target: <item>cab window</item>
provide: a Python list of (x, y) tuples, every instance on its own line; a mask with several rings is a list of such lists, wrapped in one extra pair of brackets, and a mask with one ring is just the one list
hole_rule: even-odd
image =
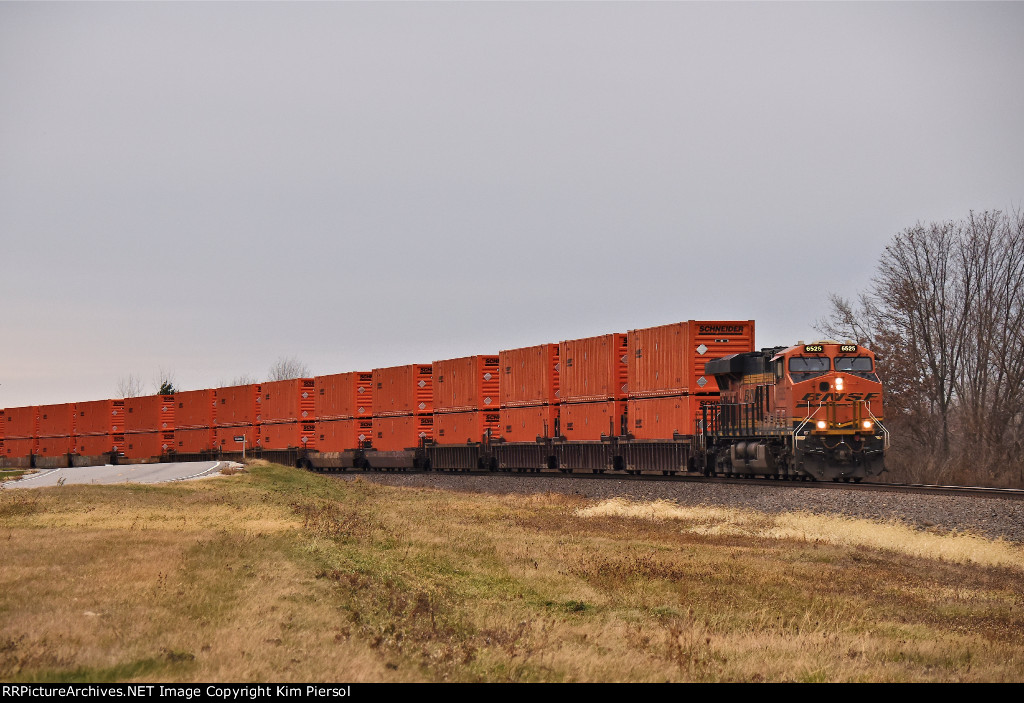
[(795, 382), (805, 381), (828, 373), (832, 369), (829, 357), (806, 357), (794, 356), (789, 359), (788, 368), (791, 376)]
[(859, 356), (855, 357), (836, 357), (835, 362), (835, 371), (865, 371), (869, 372), (873, 370), (872, 358), (865, 356)]
[(855, 357), (836, 357), (835, 362), (836, 371), (848, 372), (852, 375), (876, 382), (879, 380), (877, 376), (873, 371), (873, 362), (871, 357), (863, 356), (857, 356)]

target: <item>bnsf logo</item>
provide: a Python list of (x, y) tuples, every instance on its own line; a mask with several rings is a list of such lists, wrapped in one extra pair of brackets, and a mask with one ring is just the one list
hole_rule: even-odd
[(699, 334), (712, 334), (731, 333), (742, 334), (744, 330), (743, 325), (699, 325)]
[(830, 393), (825, 394), (817, 393), (808, 393), (804, 395), (800, 402), (804, 403), (809, 402), (840, 402), (844, 400), (851, 401), (870, 401), (880, 397), (881, 393), (862, 393), (858, 392), (844, 393)]

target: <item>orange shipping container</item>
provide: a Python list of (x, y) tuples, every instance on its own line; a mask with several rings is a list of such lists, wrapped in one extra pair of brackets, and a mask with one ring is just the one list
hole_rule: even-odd
[(559, 353), (561, 365), (560, 381), (561, 401), (566, 402), (578, 402), (619, 399), (625, 399), (627, 394), (627, 335), (623, 333), (613, 333), (599, 336), (560, 342)]
[(344, 373), (314, 377), (317, 391), (315, 407), (316, 420), (346, 419), (362, 417), (369, 418), (373, 411), (373, 372), (348, 372)]
[(535, 442), (538, 437), (544, 438), (556, 436), (556, 421), (558, 417), (560, 405), (535, 405), (533, 406), (502, 408), (500, 412), (502, 438), (507, 442)]
[(339, 452), (362, 448), (364, 442), (371, 440), (373, 433), (373, 419), (349, 419), (335, 420), (316, 420), (316, 432), (317, 440), (316, 449), (322, 452)]
[(53, 437), (70, 436), (74, 434), (75, 406), (72, 402), (66, 404), (38, 406), (39, 421), (37, 437)]
[[(312, 450), (316, 447), (316, 428), (314, 422), (285, 422), (283, 423), (265, 423), (260, 426), (260, 446), (265, 450), (299, 449), (304, 448)], [(263, 384), (265, 388), (270, 384)]]
[(559, 344), (549, 343), (528, 347), (498, 352), (501, 377), (499, 395), (501, 407), (508, 407), (557, 403), (560, 399), (560, 375)]
[(263, 383), (259, 402), (260, 406), (257, 419), (261, 424), (287, 422), (313, 422), (315, 418), (315, 407), (316, 397), (315, 380), (311, 378), (297, 378)]
[(6, 408), (6, 420), (4, 433), (5, 439), (32, 438), (38, 436), (38, 405), (13, 408)]
[(373, 369), (373, 416), (384, 416), (408, 414), (427, 414), (433, 412), (433, 398), (432, 365), (415, 364), (395, 367)]
[(76, 403), (75, 434), (80, 436), (85, 435), (104, 435), (125, 432), (125, 411), (124, 400), (100, 400)]
[(626, 401), (603, 401), (583, 403), (563, 403), (560, 407), (560, 423), (562, 436), (571, 441), (582, 441), (599, 440), (605, 436), (617, 436), (622, 434), (622, 424), (626, 409)]
[(215, 427), (216, 391), (212, 389), (179, 392), (175, 394), (176, 407), (174, 420), (176, 430), (186, 429), (210, 428)]
[(498, 410), (490, 411), (476, 411), (443, 413), (434, 415), (434, 441), (438, 444), (466, 444), (483, 442), (485, 434), (489, 431), (491, 440), (501, 437), (501, 418)]
[(54, 456), (65, 455), (73, 451), (74, 445), (72, 436), (53, 436), (39, 439), (35, 453), (42, 456)]
[(461, 412), (475, 410), (498, 409), (500, 401), (499, 394), (499, 357), (495, 355), (476, 355), (467, 357), (437, 361), (432, 364), (434, 385), (433, 394), (434, 413)]
[(175, 430), (175, 446), (177, 453), (181, 454), (188, 453), (210, 452), (214, 447), (216, 430), (211, 427), (200, 427), (202, 428), (180, 429)]
[(145, 432), (173, 431), (175, 424), (175, 414), (176, 404), (174, 395), (153, 395), (128, 398), (124, 399), (125, 413), (125, 433)]
[(754, 351), (754, 321), (691, 321), (628, 331), (628, 373), (629, 397), (634, 398), (676, 395), (689, 393), (714, 394), (719, 390), (713, 376), (705, 376), (704, 369), (707, 361), (731, 354)]
[(632, 399), (627, 402), (629, 432), (636, 439), (644, 440), (651, 439), (673, 439), (674, 435), (693, 435), (696, 431), (696, 420), (701, 417), (701, 407), (706, 404), (713, 404), (718, 400), (718, 396), (697, 396), (689, 395), (652, 398)]
[(10, 459), (27, 457), (37, 452), (38, 440), (34, 438), (5, 438), (3, 443), (4, 449), (4, 457)]
[(433, 415), (406, 415), (398, 416), (374, 417), (372, 421), (373, 430), (372, 443), (372, 448), (381, 451), (396, 451), (416, 448), (424, 441), (429, 441), (433, 439)]
[(74, 451), (72, 452), (84, 456), (97, 456), (112, 451), (114, 445), (113, 444), (112, 436), (108, 434), (94, 434), (75, 437)]
[[(120, 451), (126, 458), (143, 459), (158, 457), (165, 455), (175, 450), (174, 432), (161, 432), (143, 432), (127, 434), (123, 437), (124, 444)], [(115, 437), (115, 444), (118, 438)]]
[(261, 391), (261, 384), (249, 384), (215, 389), (217, 396), (216, 422), (217, 426), (243, 426), (255, 424), (259, 415), (258, 408)]

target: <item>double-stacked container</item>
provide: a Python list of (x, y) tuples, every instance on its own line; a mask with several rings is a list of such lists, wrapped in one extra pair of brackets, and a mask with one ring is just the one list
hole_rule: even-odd
[(438, 444), (469, 444), (492, 440), (501, 436), (500, 422), (499, 355), (475, 355), (454, 359), (435, 361), (433, 365), (434, 403), (434, 441)]
[(500, 417), (502, 436), (506, 442), (533, 442), (540, 438), (556, 436), (559, 405), (561, 399), (559, 345), (554, 342), (499, 352), (500, 388)]
[(59, 465), (66, 466), (67, 456), (74, 451), (75, 404), (71, 403), (38, 406), (37, 454), (42, 457), (56, 459)]
[(571, 441), (592, 441), (622, 434), (628, 389), (627, 366), (627, 335), (623, 333), (612, 333), (593, 337), (564, 341), (559, 344), (561, 405), (560, 412), (560, 435)]
[(175, 413), (175, 435), (176, 451), (181, 454), (188, 454), (210, 452), (215, 448), (217, 391), (213, 389), (203, 389), (175, 393), (176, 408)]
[(696, 424), (703, 404), (717, 402), (719, 390), (714, 377), (705, 374), (705, 364), (710, 360), (732, 354), (754, 351), (754, 321), (690, 321), (628, 331), (628, 434), (639, 440), (671, 439), (677, 435), (692, 435), (697, 431)]
[(216, 389), (216, 417), (215, 442), (216, 448), (228, 453), (241, 452), (243, 448), (243, 442), (236, 442), (234, 437), (244, 437), (245, 448), (260, 447), (260, 408), (262, 404), (261, 384), (245, 384)]
[(398, 451), (417, 447), (433, 439), (433, 367), (427, 363), (374, 369), (372, 373), (373, 393), (373, 415), (372, 448), (381, 451)]
[(125, 417), (125, 445), (122, 451), (127, 458), (142, 459), (174, 453), (176, 449), (174, 430), (175, 424), (176, 399), (174, 395), (151, 395), (124, 399)]
[(315, 406), (317, 449), (322, 452), (343, 452), (362, 448), (372, 437), (373, 393), (373, 372), (348, 372), (316, 377), (315, 384), (317, 392)]
[(95, 458), (113, 451), (123, 452), (126, 424), (125, 401), (119, 399), (82, 402), (75, 404), (75, 447), (73, 453), (82, 457), (81, 461), (86, 464), (91, 463)]
[(259, 400), (260, 447), (271, 450), (296, 449), (314, 449), (316, 444), (315, 408), (317, 394), (315, 378), (297, 378), (263, 383)]
[(38, 405), (5, 409), (4, 422), (4, 453), (5, 463), (9, 466), (29, 466), (31, 462), (31, 456), (37, 453), (38, 443)]

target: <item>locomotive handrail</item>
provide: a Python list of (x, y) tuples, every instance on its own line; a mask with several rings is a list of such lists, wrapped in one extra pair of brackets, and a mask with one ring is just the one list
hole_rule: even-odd
[(866, 401), (861, 401), (865, 407), (874, 424), (881, 428), (883, 433), (883, 450), (888, 451), (890, 447), (890, 433), (874, 414), (871, 409), (870, 404)]
[(803, 429), (824, 405), (824, 403), (820, 403), (818, 407), (811, 414), (810, 407), (810, 400), (807, 403), (807, 412), (809, 413), (804, 419), (791, 433), (792, 445), (792, 449), (795, 453), (797, 449), (796, 443), (798, 435)]

